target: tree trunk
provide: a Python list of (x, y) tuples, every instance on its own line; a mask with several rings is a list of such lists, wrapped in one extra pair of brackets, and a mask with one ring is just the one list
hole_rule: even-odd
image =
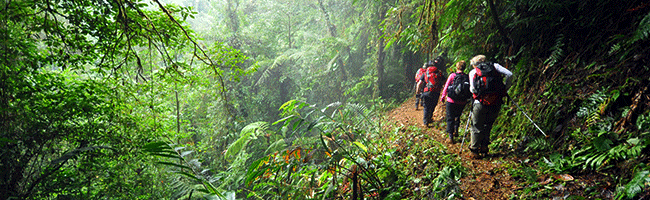
[(288, 19), (288, 46), (290, 50), (292, 47), (292, 33), (291, 29), (292, 27), (291, 14), (289, 14), (287, 15)]
[(323, 13), (325, 16), (325, 17), (330, 35), (332, 37), (336, 37), (336, 27), (332, 22), (329, 14), (325, 8), (323, 4), (323, 0), (318, 0), (318, 5), (320, 9)]
[(230, 45), (234, 48), (239, 50), (241, 46), (237, 36), (238, 35), (239, 25), (239, 18), (237, 14), (238, 4), (239, 6), (239, 0), (227, 0), (226, 11), (228, 20), (227, 27), (232, 31), (233, 35), (230, 39)]
[(510, 44), (510, 41), (505, 30), (501, 24), (499, 19), (498, 14), (496, 10), (496, 6), (494, 4), (494, 0), (487, 0), (488, 6), (489, 6), (491, 15), (500, 34), (504, 43)]
[(415, 74), (419, 68), (420, 68), (422, 63), (419, 63), (417, 57), (416, 53), (410, 52), (412, 51), (406, 51), (402, 56), (402, 62), (404, 66), (403, 69), (403, 73), (405, 77), (404, 82), (404, 88), (407, 89), (411, 89), (415, 80), (414, 79)]
[[(377, 61), (376, 65), (377, 75), (377, 82), (375, 92), (373, 95), (374, 98), (383, 97), (385, 88), (384, 83), (384, 68), (385, 51), (384, 53), (385, 42), (383, 36), (383, 32), (382, 27), (378, 26), (377, 33), (378, 40), (377, 49)], [(383, 5), (379, 5), (378, 13), (377, 14), (378, 18), (378, 22), (381, 23), (385, 19), (386, 7)]]

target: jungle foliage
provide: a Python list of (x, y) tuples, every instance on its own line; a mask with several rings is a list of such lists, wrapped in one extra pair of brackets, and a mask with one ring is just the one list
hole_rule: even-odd
[[(627, 199), (648, 198), (650, 107), (650, 4), (642, 0), (611, 1), (519, 0), (406, 0), (318, 0), (314, 1), (284, 0), (243, 1), (239, 0), (114, 1), (12, 0), (1, 3), (0, 118), (1, 175), (0, 199), (361, 199), (451, 199), (462, 196), (458, 180), (466, 174), (460, 159), (435, 141), (426, 144), (424, 130), (412, 126), (386, 128), (391, 122), (382, 115), (412, 94), (413, 74), (425, 61), (444, 55), (448, 64), (482, 54), (512, 70), (516, 76), (509, 94), (551, 137), (544, 137), (513, 106), (505, 106), (494, 128), (490, 148), (508, 155), (529, 157), (530, 161), (507, 170), (529, 187), (516, 193), (520, 199), (547, 197), (549, 192), (534, 181), (541, 174), (597, 175), (615, 186), (604, 189), (615, 196), (592, 188), (573, 196)], [(404, 131), (416, 133), (416, 138), (404, 138)]]

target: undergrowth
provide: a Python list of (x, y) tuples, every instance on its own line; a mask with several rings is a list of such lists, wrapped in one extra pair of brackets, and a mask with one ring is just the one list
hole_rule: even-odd
[[(354, 199), (358, 198), (373, 199), (452, 199), (461, 196), (459, 180), (465, 171), (457, 155), (448, 153), (445, 146), (426, 135), (422, 129), (414, 126), (402, 126), (386, 129), (386, 121), (375, 112), (357, 104), (334, 103), (320, 109), (299, 101), (288, 101), (281, 108), (284, 118), (271, 124), (265, 122), (253, 123), (243, 129), (239, 140), (233, 142), (223, 156), (232, 160), (231, 170), (216, 173), (212, 175), (206, 174), (195, 160), (190, 159), (192, 152), (183, 147), (175, 147), (158, 142), (148, 146), (147, 150), (153, 154), (170, 160), (159, 163), (178, 170), (179, 177), (186, 177), (185, 184), (178, 184), (186, 197), (196, 194), (205, 197), (228, 199), (231, 197), (261, 199), (318, 199), (337, 198)], [(217, 186), (219, 182), (228, 180), (226, 173), (238, 177), (236, 169), (243, 166), (248, 166), (242, 178), (227, 182), (231, 184), (241, 184), (237, 190), (227, 190)], [(199, 189), (196, 184), (202, 185)]]

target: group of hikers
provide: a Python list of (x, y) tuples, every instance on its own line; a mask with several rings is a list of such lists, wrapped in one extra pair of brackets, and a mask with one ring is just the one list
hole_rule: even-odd
[(506, 92), (510, 86), (510, 79), (512, 72), (499, 64), (487, 61), (485, 55), (477, 55), (470, 60), (470, 64), (473, 68), (469, 74), (465, 74), (466, 62), (462, 60), (455, 63), (455, 73), (450, 73), (445, 82), (446, 68), (442, 56), (424, 64), (416, 74), (416, 101), (415, 110), (422, 104), (423, 108), (423, 124), (426, 128), (433, 122), (432, 118), (434, 110), (438, 102), (444, 102), (446, 107), (446, 131), (448, 135), (446, 142), (451, 144), (455, 143), (454, 138), (458, 133), (460, 125), (460, 117), (467, 103), (471, 103), (471, 110), (469, 114), (471, 119), (470, 158), (477, 159), (485, 157), (489, 151), (488, 146), (490, 142), (490, 132), (504, 102), (503, 98), (507, 96)]

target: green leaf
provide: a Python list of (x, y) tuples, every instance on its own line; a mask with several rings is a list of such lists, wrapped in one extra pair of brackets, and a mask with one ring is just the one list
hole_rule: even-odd
[(650, 184), (650, 171), (642, 171), (635, 173), (634, 177), (630, 182), (625, 185), (625, 191), (628, 198), (632, 198), (634, 197), (641, 192), (642, 192), (646, 185)]
[(614, 143), (610, 140), (605, 137), (607, 136), (602, 136), (594, 138), (593, 143), (594, 146), (598, 152), (609, 151), (607, 150), (611, 149), (611, 144), (613, 144)]
[(158, 152), (165, 149), (171, 149), (167, 143), (165, 142), (159, 141), (161, 142), (155, 142), (147, 144), (143, 147), (144, 150), (148, 152)]
[(292, 130), (295, 130), (293, 131), (297, 130), (298, 126), (302, 124), (305, 120), (303, 119), (299, 119), (299, 120), (293, 123)]
[(182, 157), (184, 157), (194, 152), (195, 151), (183, 151), (185, 152), (181, 152), (180, 155)]
[(275, 125), (282, 122), (286, 121), (291, 122), (289, 121), (294, 120), (292, 119), (297, 117), (298, 116), (291, 115), (289, 116), (288, 116), (276, 121), (277, 122), (273, 122), (272, 125)]
[(640, 141), (640, 139), (638, 138), (631, 138), (627, 140), (627, 143), (634, 145), (638, 145)]
[(175, 172), (177, 173), (189, 178), (190, 178), (198, 182), (202, 182), (204, 181), (200, 179), (194, 175), (186, 172), (181, 171), (179, 172)]
[(191, 170), (189, 171), (193, 170), (189, 167), (179, 164), (168, 162), (160, 161), (156, 163), (168, 166), (177, 167), (182, 169)]
[(257, 129), (261, 129), (265, 130), (269, 123), (265, 122), (256, 122), (250, 124), (243, 128), (240, 134), (240, 138), (238, 140), (234, 142), (228, 147), (224, 156), (227, 158), (229, 158), (243, 150), (249, 141), (256, 138), (258, 133), (262, 132)]
[(149, 153), (149, 155), (164, 157), (168, 158), (177, 159), (181, 159), (181, 157), (179, 157), (179, 155), (175, 153), (173, 154), (157, 153)]
[(354, 141), (356, 142), (352, 142), (355, 144), (365, 152), (367, 153), (368, 151), (367, 147), (361, 143), (357, 141)]

